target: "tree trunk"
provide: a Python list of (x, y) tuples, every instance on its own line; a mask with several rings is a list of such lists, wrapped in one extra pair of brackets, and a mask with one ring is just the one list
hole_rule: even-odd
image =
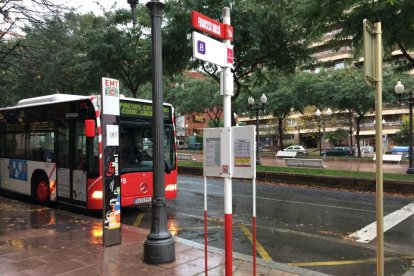
[(360, 135), (359, 137), (360, 129), (360, 124), (362, 120), (363, 117), (362, 116), (358, 116), (356, 119), (356, 135), (358, 155), (358, 157), (361, 157), (360, 142)]
[(284, 149), (283, 148), (283, 120), (279, 119), (278, 120), (278, 129), (280, 146), (280, 150)]
[(352, 148), (353, 144), (353, 126), (352, 122), (353, 114), (352, 112), (349, 112), (349, 121), (350, 125), (348, 126), (350, 126), (349, 130), (350, 140), (350, 145)]

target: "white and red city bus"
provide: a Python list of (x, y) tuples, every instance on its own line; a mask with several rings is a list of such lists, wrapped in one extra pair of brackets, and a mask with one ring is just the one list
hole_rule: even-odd
[[(90, 209), (102, 209), (102, 139), (100, 102), (99, 97), (61, 94), (56, 94), (20, 100), (17, 105), (0, 109), (0, 189), (6, 190), (31, 196), (41, 203), (58, 202), (80, 206)], [(153, 194), (152, 126), (152, 102), (130, 98), (120, 98), (120, 134), (121, 206), (131, 206), (151, 202)], [(164, 135), (165, 181), (165, 199), (176, 199), (177, 191), (176, 139), (172, 105), (164, 104)], [(92, 127), (92, 137), (86, 134), (85, 128)]]

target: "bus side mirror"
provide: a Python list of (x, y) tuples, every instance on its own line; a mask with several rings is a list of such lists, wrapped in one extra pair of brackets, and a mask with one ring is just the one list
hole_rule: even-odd
[(85, 121), (85, 135), (87, 138), (91, 138), (95, 137), (95, 121), (93, 120), (88, 120), (90, 119), (86, 120)]

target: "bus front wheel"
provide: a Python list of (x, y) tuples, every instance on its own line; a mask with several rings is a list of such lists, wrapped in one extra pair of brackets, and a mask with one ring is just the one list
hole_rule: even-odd
[(46, 204), (49, 202), (50, 196), (50, 190), (48, 180), (44, 176), (40, 175), (39, 175), (35, 178), (34, 183), (34, 189), (35, 187), (34, 194), (35, 198), (38, 203), (42, 204)]

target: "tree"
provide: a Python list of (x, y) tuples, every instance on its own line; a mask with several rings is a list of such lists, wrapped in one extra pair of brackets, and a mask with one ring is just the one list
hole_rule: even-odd
[[(29, 95), (41, 95), (55, 93), (84, 94), (99, 93), (101, 76), (120, 78), (125, 95), (125, 86), (129, 91), (128, 96), (138, 97), (138, 88), (151, 80), (151, 43), (146, 33), (148, 29), (149, 19), (139, 21), (143, 23), (132, 30), (128, 29), (130, 18), (130, 12), (125, 10), (106, 13), (104, 17), (89, 14), (83, 15), (68, 12), (64, 17), (58, 16), (50, 18), (41, 24), (33, 24), (25, 28), (26, 35), (19, 43), (24, 46), (19, 48), (20, 55), (11, 60), (11, 67), (10, 74), (17, 76), (13, 91), (21, 97)], [(27, 89), (27, 83), (31, 83), (31, 90)]]
[(335, 130), (336, 131), (326, 133), (326, 138), (335, 146), (341, 146), (343, 141), (348, 139), (348, 133), (345, 129), (339, 128)]
[[(317, 74), (302, 72), (291, 76), (271, 79), (257, 89), (256, 95), (267, 92), (269, 100), (269, 107), (274, 115), (277, 119), (278, 136), (282, 138), (285, 131), (285, 127), (282, 121), (289, 115), (291, 106), (296, 111), (302, 113), (302, 119), (297, 127), (302, 128), (313, 129), (318, 128), (315, 112), (318, 107), (321, 110), (329, 107), (333, 110), (340, 111), (331, 120), (338, 116), (337, 120), (342, 120), (349, 125), (349, 134), (353, 133), (354, 125), (356, 128), (357, 145), (359, 149), (359, 135), (361, 123), (363, 123), (367, 114), (375, 110), (375, 100), (374, 89), (366, 85), (363, 79), (362, 70), (354, 67), (350, 67), (342, 70), (321, 72)], [(392, 68), (386, 68), (384, 75), (384, 80), (383, 101), (385, 105), (392, 105), (396, 103), (394, 88), (397, 79), (400, 79), (410, 87), (414, 85), (407, 77), (399, 76), (395, 76), (392, 72)], [(279, 138), (280, 145), (283, 149), (283, 139)]]
[(198, 73), (196, 74), (187, 73), (174, 77), (169, 83), (169, 85), (165, 86), (164, 100), (169, 102), (175, 106), (177, 116), (185, 114), (197, 113), (200, 114), (207, 114), (209, 117), (212, 125), (216, 127), (220, 126), (223, 110), (223, 100), (221, 95), (220, 97), (220, 89), (218, 84), (213, 80), (205, 75)]
[[(358, 150), (358, 156), (361, 157), (360, 144), (360, 138), (359, 134), (361, 125), (364, 121), (366, 114), (374, 112), (376, 107), (375, 102), (375, 93), (374, 88), (368, 86), (364, 83), (362, 70), (355, 68), (347, 68), (347, 69), (335, 71), (335, 74), (332, 74), (332, 78), (333, 82), (339, 84), (332, 100), (333, 107), (352, 116), (356, 129), (356, 142)], [(392, 74), (392, 68), (386, 67), (384, 71), (384, 85), (382, 93), (383, 103), (385, 105), (395, 105), (396, 101), (394, 91), (394, 87), (397, 82), (396, 79), (399, 79), (399, 76)], [(352, 122), (349, 126), (352, 127)]]
[[(189, 39), (190, 27), (188, 23), (191, 10), (195, 10), (221, 22), (223, 6), (231, 7), (231, 24), (234, 28), (234, 32), (235, 60), (232, 72), (234, 73), (235, 93), (233, 97), (234, 102), (241, 93), (250, 93), (249, 87), (253, 87), (256, 81), (260, 81), (263, 77), (263, 71), (274, 69), (280, 72), (294, 72), (297, 65), (308, 59), (309, 55), (310, 32), (311, 26), (304, 24), (297, 11), (300, 7), (301, 1), (297, 0), (267, 1), (255, 1), (251, 0), (239, 1), (188, 1), (176, 0), (169, 2), (170, 9), (166, 9), (167, 22), (178, 23), (165, 28), (177, 35), (173, 41), (186, 51), (186, 56), (191, 57), (191, 46)], [(193, 65), (195, 69), (200, 67), (219, 83), (218, 67), (207, 63), (195, 61)], [(258, 73), (255, 78), (251, 78), (254, 72)], [(170, 38), (167, 31), (166, 40)]]
[(409, 131), (409, 120), (408, 116), (403, 116), (402, 120), (401, 129), (395, 134), (394, 139), (395, 143), (399, 145), (409, 145), (409, 136), (410, 138)]
[[(14, 91), (20, 85), (19, 80), (18, 72), (21, 68), (15, 63), (26, 58), (23, 51), (25, 45), (23, 41), (24, 37), (21, 29), (26, 25), (33, 24), (41, 25), (46, 23), (49, 18), (61, 13), (66, 8), (56, 4), (52, 1), (46, 0), (29, 0), (25, 1), (5, 0), (0, 3), (0, 30), (0, 83), (5, 91), (10, 92), (3, 95), (1, 106), (14, 104), (21, 96)], [(33, 82), (26, 82), (26, 91), (28, 85)]]
[(280, 149), (284, 149), (283, 140), (285, 129), (284, 119), (291, 114), (292, 108), (296, 110), (303, 110), (305, 106), (301, 106), (300, 95), (303, 95), (304, 89), (309, 89), (309, 86), (303, 87), (304, 83), (308, 84), (313, 82), (307, 80), (314, 77), (314, 75), (308, 74), (297, 74), (282, 78), (275, 78), (271, 79), (259, 88), (260, 93), (266, 93), (268, 97), (268, 101), (267, 110), (270, 111), (277, 120), (276, 124), (278, 145)]
[(330, 42), (331, 49), (341, 45), (339, 41), (343, 42), (357, 50), (357, 54), (355, 58), (359, 57), (361, 53), (363, 31), (362, 24), (363, 20), (367, 19), (371, 21), (380, 20), (382, 25), (382, 36), (385, 53), (386, 58), (391, 56), (391, 52), (397, 49), (401, 51), (401, 55), (404, 59), (397, 62), (406, 70), (414, 68), (414, 59), (410, 53), (414, 50), (414, 27), (412, 23), (414, 20), (414, 15), (412, 11), (414, 8), (414, 1), (410, 0), (370, 1), (360, 0), (345, 0), (341, 1), (321, 0), (308, 0), (303, 2), (303, 12), (309, 16), (302, 16), (306, 19), (306, 23), (314, 27), (314, 32), (320, 35), (336, 30), (335, 39)]
[[(139, 91), (140, 87), (151, 80), (151, 41), (148, 35), (150, 22), (147, 10), (143, 5), (137, 5), (138, 23), (131, 29), (130, 22), (130, 11), (124, 10), (119, 10), (112, 12), (106, 12), (103, 17), (98, 17), (92, 18), (83, 25), (79, 33), (80, 37), (79, 46), (84, 54), (84, 65), (87, 73), (85, 77), (90, 80), (95, 80), (99, 81), (102, 76), (110, 76), (121, 80), (122, 85), (128, 89), (132, 97), (136, 97), (140, 95)], [(95, 87), (100, 83), (94, 83)]]
[[(9, 84), (10, 90), (9, 91), (14, 94), (17, 99), (55, 93), (67, 93), (72, 94), (77, 90), (79, 79), (76, 77), (84, 75), (82, 69), (79, 65), (80, 61), (80, 52), (71, 44), (76, 43), (76, 32), (71, 32), (67, 31), (67, 27), (76, 23), (79, 18), (69, 17), (62, 19), (59, 15), (48, 19), (40, 24), (35, 23), (24, 28), (26, 34), (24, 38), (20, 39), (20, 46), (8, 60), (10, 66), (6, 72), (4, 81)], [(72, 30), (77, 30), (73, 26)]]
[(5, 69), (10, 65), (8, 60), (11, 56), (19, 54), (15, 52), (21, 47), (20, 40), (22, 36), (18, 34), (19, 30), (23, 25), (30, 24), (41, 24), (51, 16), (59, 14), (65, 8), (61, 5), (56, 5), (53, 1), (45, 0), (32, 0), (26, 1), (2, 0), (0, 6), (0, 15), (4, 18), (0, 23), (0, 27), (1, 31), (0, 36), (0, 66)]
[[(276, 138), (280, 148), (284, 148), (283, 141), (283, 135), (286, 129), (284, 122), (285, 118), (289, 116), (293, 110), (299, 112), (304, 115), (302, 120), (298, 121), (297, 128), (308, 128), (309, 124), (316, 126), (314, 113), (317, 107), (321, 108), (328, 105), (329, 101), (328, 92), (330, 89), (330, 84), (322, 81), (326, 78), (326, 73), (316, 74), (304, 72), (299, 72), (286, 76), (270, 78), (270, 76), (282, 75), (276, 71), (271, 71), (264, 73), (269, 76), (266, 81), (259, 87), (252, 90), (257, 92), (253, 93), (258, 96), (265, 92), (268, 97), (268, 103), (266, 108), (277, 120), (276, 126), (277, 132)], [(307, 114), (310, 110), (312, 114)], [(310, 105), (313, 108), (309, 109)]]

